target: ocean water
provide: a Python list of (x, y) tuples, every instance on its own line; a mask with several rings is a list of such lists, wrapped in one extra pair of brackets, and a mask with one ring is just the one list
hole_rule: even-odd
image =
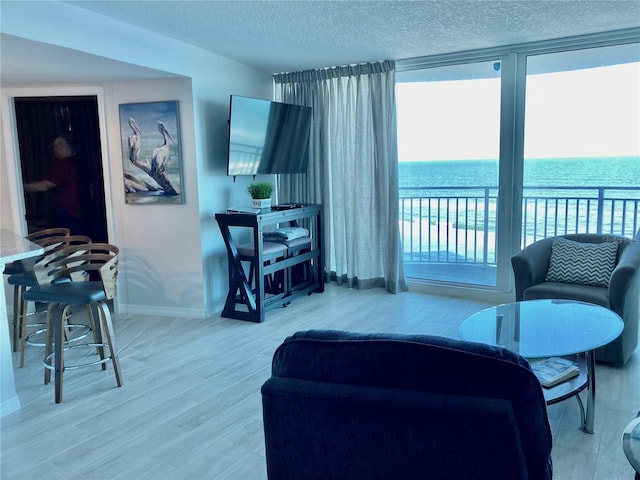
[[(605, 186), (616, 187), (640, 187), (640, 157), (605, 157), (601, 158), (550, 158), (525, 160), (524, 187), (560, 186), (599, 187)], [(498, 165), (496, 160), (458, 160), (454, 161), (399, 162), (399, 185), (401, 189), (409, 187), (458, 187), (481, 186), (497, 187), (498, 179)]]
[[(399, 162), (401, 225), (406, 259), (415, 259), (416, 251), (420, 259), (446, 256), (449, 262), (453, 251), (455, 261), (484, 261), (490, 263), (495, 262), (495, 235), (497, 218), (498, 166), (495, 160), (461, 160), (451, 161)], [(632, 237), (640, 226), (640, 157), (609, 157), (605, 158), (567, 158), (525, 160), (524, 189), (523, 240), (525, 245), (541, 237), (578, 232), (596, 232), (599, 227), (606, 233), (613, 233)], [(605, 200), (599, 203), (599, 194)]]

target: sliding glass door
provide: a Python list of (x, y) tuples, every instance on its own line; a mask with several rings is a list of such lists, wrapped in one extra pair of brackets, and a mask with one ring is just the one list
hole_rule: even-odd
[(530, 56), (527, 59), (522, 226), (522, 247), (547, 236), (571, 233), (607, 233), (633, 237), (640, 228), (640, 49), (637, 43)]
[(405, 272), (409, 278), (424, 279), (492, 286), (496, 286), (496, 239), (500, 129), (501, 62), (496, 60), (418, 70), (398, 74), (397, 95), (401, 231), (404, 248)]

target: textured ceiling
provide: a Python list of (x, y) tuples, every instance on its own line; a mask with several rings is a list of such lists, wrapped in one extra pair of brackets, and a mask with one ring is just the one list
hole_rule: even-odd
[[(381, 60), (396, 60), (631, 28), (640, 27), (640, 0), (557, 0), (351, 1), (217, 1), (69, 0), (65, 3), (185, 42), (271, 73), (296, 71)], [(0, 38), (1, 55), (0, 82), (6, 85), (23, 85), (49, 83), (79, 83), (159, 77), (172, 75), (68, 49), (2, 34)]]
[(140, 1), (68, 0), (70, 4), (186, 42), (272, 73), (294, 71), (388, 59), (395, 60), (444, 53), (499, 46), (635, 27), (640, 26), (640, 1), (540, 0), (371, 1)]

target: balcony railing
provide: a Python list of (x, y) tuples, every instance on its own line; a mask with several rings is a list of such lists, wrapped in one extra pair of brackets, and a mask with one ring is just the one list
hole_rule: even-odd
[[(400, 224), (405, 262), (432, 263), (469, 263), (496, 266), (497, 187), (470, 186), (466, 187), (412, 187), (400, 188)], [(522, 229), (522, 247), (545, 237), (575, 233), (603, 233), (633, 237), (640, 228), (640, 187), (549, 187), (524, 187)]]

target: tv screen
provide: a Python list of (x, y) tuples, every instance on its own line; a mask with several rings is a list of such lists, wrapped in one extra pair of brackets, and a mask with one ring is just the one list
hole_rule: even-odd
[(308, 150), (312, 108), (289, 104), (233, 95), (230, 100), (229, 135), (228, 164), (227, 172), (228, 176), (267, 174), (307, 173)]

